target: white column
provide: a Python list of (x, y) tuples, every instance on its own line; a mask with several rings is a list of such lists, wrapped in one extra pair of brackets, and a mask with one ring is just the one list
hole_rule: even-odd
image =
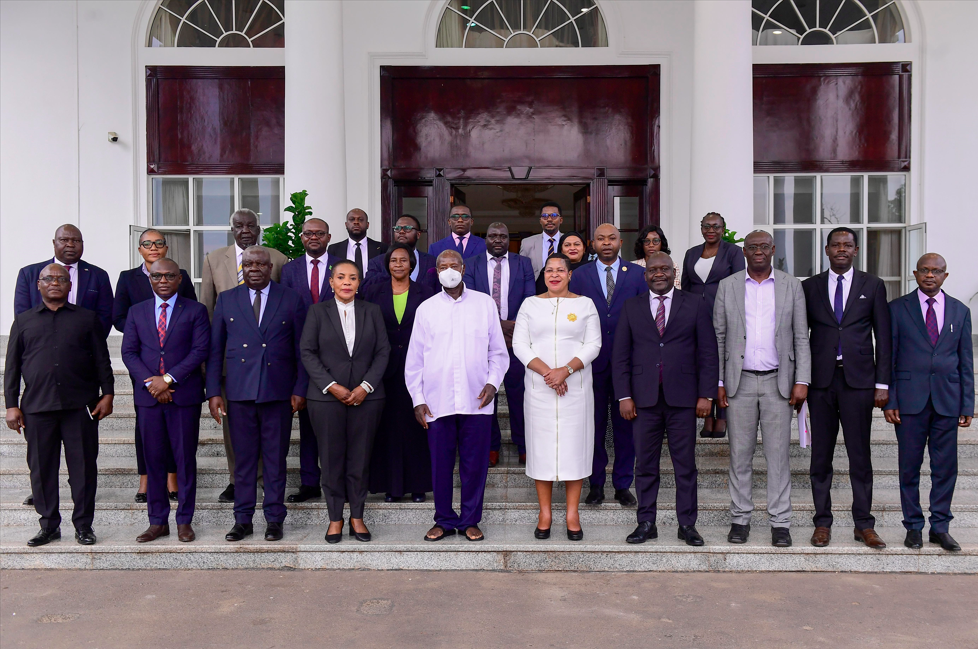
[(729, 229), (736, 230), (741, 237), (753, 229), (752, 188), (753, 163), (752, 98), (751, 4), (749, 0), (695, 0), (694, 7), (692, 153), (691, 157), (690, 246), (703, 242), (698, 225), (706, 213), (713, 211), (722, 213)]
[(346, 165), (343, 54), (343, 3), (339, 1), (286, 0), (286, 43), (285, 47), (286, 89), (285, 116), (285, 194), (283, 204), (288, 204), (288, 194), (306, 189), (309, 193), (307, 204), (313, 208), (313, 215), (328, 222), (335, 241), (346, 237), (343, 227), (346, 211)]

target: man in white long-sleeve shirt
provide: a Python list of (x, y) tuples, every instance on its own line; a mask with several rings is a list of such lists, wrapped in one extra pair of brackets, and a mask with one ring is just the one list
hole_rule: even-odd
[[(465, 289), (462, 279), (465, 268), (462, 258), (456, 251), (446, 250), (438, 256), (436, 263), (439, 281), (444, 290), (418, 306), (405, 366), (405, 381), (415, 407), (415, 418), (427, 429), (432, 462), (433, 491), (435, 504), (435, 524), (424, 539), (437, 541), (461, 531), (471, 542), (485, 539), (478, 525), (481, 520), (488, 465), (493, 398), (509, 366), (509, 356), (493, 298), (485, 294)], [(453, 478), (456, 454), (459, 458), (461, 489), (461, 514), (452, 508)]]

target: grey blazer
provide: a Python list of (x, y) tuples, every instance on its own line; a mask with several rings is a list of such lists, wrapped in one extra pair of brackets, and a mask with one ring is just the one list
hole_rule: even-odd
[[(799, 279), (773, 268), (775, 280), (776, 346), (779, 360), (778, 375), (778, 386), (780, 394), (786, 399), (790, 398), (792, 386), (797, 383), (811, 383), (811, 357), (808, 334), (806, 302)], [(718, 342), (720, 370), (719, 379), (723, 381), (728, 397), (734, 396), (738, 388), (743, 367), (746, 344), (745, 287), (747, 270), (741, 270), (722, 280), (719, 284), (713, 312), (714, 325)]]
[[(521, 241), (519, 256), (527, 257), (531, 262), (534, 275), (534, 279), (538, 278), (543, 268), (542, 248), (543, 242), (543, 234), (541, 233), (526, 238)], [(556, 245), (555, 252), (559, 252), (559, 245), (564, 233), (559, 233)]]

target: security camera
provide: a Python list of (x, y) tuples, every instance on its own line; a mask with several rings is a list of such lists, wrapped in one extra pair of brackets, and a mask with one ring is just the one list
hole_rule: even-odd
[(115, 132), (108, 132), (108, 141), (113, 143), (118, 142), (119, 138), (117, 133)]

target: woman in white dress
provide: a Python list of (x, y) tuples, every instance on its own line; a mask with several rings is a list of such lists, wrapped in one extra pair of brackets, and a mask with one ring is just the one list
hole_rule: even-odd
[(601, 333), (598, 313), (590, 298), (568, 292), (570, 260), (558, 252), (548, 258), (544, 270), (547, 292), (524, 301), (517, 317), (513, 339), (513, 353), (528, 368), (525, 377), (525, 406), (527, 458), (526, 474), (535, 480), (540, 509), (535, 538), (549, 539), (552, 519), (552, 498), (553, 482), (559, 480), (565, 482), (567, 502), (567, 537), (574, 541), (584, 539), (578, 512), (583, 479), (591, 474), (594, 439), (594, 406), (590, 365), (601, 349)]

